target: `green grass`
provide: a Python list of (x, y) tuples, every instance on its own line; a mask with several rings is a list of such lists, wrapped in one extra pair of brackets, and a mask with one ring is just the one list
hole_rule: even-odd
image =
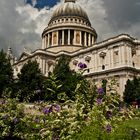
[(140, 140), (140, 117), (139, 119), (135, 119), (126, 121), (119, 124), (119, 128), (114, 130), (112, 133), (107, 133), (104, 131), (98, 131), (102, 129), (96, 124), (92, 124), (89, 126), (84, 127), (81, 132), (81, 133), (76, 134), (73, 138), (73, 140)]
[(139, 132), (140, 130), (140, 117), (139, 119), (135, 119), (127, 121), (126, 122), (125, 124), (131, 127), (136, 128)]

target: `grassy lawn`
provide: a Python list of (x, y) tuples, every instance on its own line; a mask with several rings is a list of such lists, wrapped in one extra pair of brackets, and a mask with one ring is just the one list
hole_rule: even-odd
[(83, 128), (82, 132), (76, 135), (73, 139), (74, 140), (140, 140), (140, 118), (138, 119), (139, 118), (135, 119), (134, 119), (126, 121), (120, 124), (118, 129), (117, 129), (111, 133), (110, 134), (108, 133), (109, 134), (102, 132), (100, 132), (98, 127), (93, 124), (93, 125), (88, 126), (84, 128)]
[(140, 133), (140, 117), (139, 119), (135, 119), (127, 121), (126, 120), (126, 125), (130, 126), (131, 127), (136, 128)]

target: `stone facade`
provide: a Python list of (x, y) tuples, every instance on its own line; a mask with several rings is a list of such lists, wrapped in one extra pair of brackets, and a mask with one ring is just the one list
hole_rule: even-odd
[(53, 71), (56, 62), (61, 55), (65, 54), (71, 57), (70, 67), (77, 72), (81, 70), (78, 63), (82, 63), (86, 65), (84, 69), (84, 75), (89, 79), (96, 81), (101, 81), (104, 79), (109, 79), (114, 76), (117, 81), (117, 88), (120, 95), (123, 96), (123, 92), (125, 87), (126, 81), (133, 78), (135, 76), (140, 76), (140, 41), (126, 34), (122, 34), (115, 37), (110, 38), (107, 40), (101, 42), (97, 42), (97, 34), (94, 28), (92, 28), (90, 22), (86, 13), (80, 6), (75, 3), (75, 0), (66, 0), (61, 6), (57, 8), (52, 17), (48, 25), (44, 30), (42, 34), (42, 48), (34, 51), (35, 52), (26, 52), (28, 51), (23, 52), (19, 59), (13, 64), (15, 77), (19, 72), (23, 65), (29, 60), (37, 60), (37, 61), (42, 72), (45, 76), (48, 76), (48, 73)]

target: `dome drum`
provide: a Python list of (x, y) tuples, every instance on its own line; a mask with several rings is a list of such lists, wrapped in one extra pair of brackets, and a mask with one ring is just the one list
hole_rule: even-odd
[(60, 29), (62, 30), (56, 30), (49, 32), (45, 32), (47, 33), (43, 34), (43, 42), (44, 44), (43, 49), (55, 46), (69, 46), (73, 45), (74, 46), (76, 45), (82, 47), (86, 47), (90, 46), (94, 44), (96, 40), (96, 36), (95, 35), (93, 31), (93, 33), (91, 32), (92, 33), (89, 32), (76, 29), (62, 29), (64, 30)]

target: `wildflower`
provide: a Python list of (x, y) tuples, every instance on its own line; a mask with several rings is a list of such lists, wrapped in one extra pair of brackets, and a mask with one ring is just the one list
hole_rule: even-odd
[(52, 104), (49, 109), (49, 113), (53, 112), (54, 106)]
[(111, 111), (107, 111), (106, 114), (106, 116), (108, 119), (112, 117), (112, 112)]
[(39, 117), (38, 119), (37, 117), (35, 120), (36, 123), (39, 123), (40, 121)]
[(19, 122), (19, 119), (18, 118), (14, 118), (13, 121), (15, 123)]
[(57, 105), (56, 104), (55, 109), (58, 113), (60, 109), (60, 107), (61, 106)]
[(47, 107), (43, 109), (43, 113), (45, 114), (49, 114), (49, 107), (48, 109)]
[(3, 116), (3, 120), (4, 118), (5, 120), (9, 118), (9, 117), (10, 116), (7, 115)]
[(87, 65), (84, 63), (80, 62), (78, 65), (78, 67), (82, 68), (80, 69), (87, 68)]
[(106, 126), (106, 130), (109, 134), (111, 132), (112, 128), (110, 124), (107, 124)]
[(98, 88), (97, 91), (99, 94), (103, 94), (104, 92), (103, 88)]
[(0, 105), (1, 105), (5, 104), (5, 100), (0, 100)]
[(102, 99), (100, 98), (97, 99), (97, 104), (100, 105), (102, 104)]

